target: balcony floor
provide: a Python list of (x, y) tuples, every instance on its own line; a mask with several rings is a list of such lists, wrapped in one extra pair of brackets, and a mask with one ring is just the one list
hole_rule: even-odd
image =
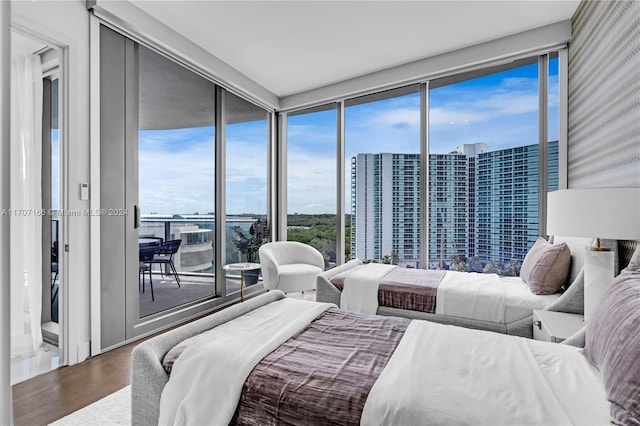
[[(181, 286), (179, 288), (172, 274), (163, 276), (158, 272), (154, 272), (153, 276), (154, 298), (152, 302), (148, 274), (146, 278), (145, 292), (140, 291), (140, 316), (144, 317), (194, 301), (211, 296), (215, 290), (214, 277), (180, 275)], [(240, 278), (227, 277), (227, 294), (235, 293), (240, 291)], [(289, 297), (302, 298), (309, 300), (315, 300), (315, 291), (307, 291), (303, 293), (294, 293), (288, 294)]]
[[(145, 274), (145, 292), (140, 291), (140, 316), (143, 317), (150, 315), (210, 296), (215, 292), (215, 282), (213, 276), (199, 276), (179, 275), (180, 279), (180, 288), (172, 274), (162, 275), (158, 272), (153, 272), (153, 278), (154, 300), (152, 300), (149, 282), (149, 276)], [(240, 287), (240, 283), (239, 279), (227, 278), (227, 293), (239, 291)]]

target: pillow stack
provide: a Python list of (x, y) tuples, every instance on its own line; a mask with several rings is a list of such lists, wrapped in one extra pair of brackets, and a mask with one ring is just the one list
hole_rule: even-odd
[(570, 269), (571, 255), (568, 246), (563, 242), (559, 244), (550, 244), (544, 238), (539, 237), (526, 255), (520, 270), (520, 277), (529, 287), (532, 293), (537, 294), (552, 294), (558, 292), (565, 283)]
[(611, 404), (611, 414), (616, 424), (627, 425), (640, 425), (640, 265), (631, 264), (610, 283), (595, 310), (594, 317), (587, 326), (585, 347), (582, 353), (602, 372), (608, 400)]

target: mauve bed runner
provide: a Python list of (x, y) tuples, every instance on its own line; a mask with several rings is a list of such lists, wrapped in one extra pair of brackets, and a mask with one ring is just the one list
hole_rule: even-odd
[(258, 363), (244, 383), (242, 394), (232, 424), (243, 425), (291, 425), (312, 424), (335, 425), (358, 425), (365, 402), (372, 387), (399, 343), (410, 321), (402, 318), (369, 316), (331, 308), (322, 314), (304, 330), (289, 340)]
[[(407, 268), (397, 267), (391, 271), (380, 281), (378, 289), (378, 304), (381, 306), (432, 313), (435, 313), (436, 306), (437, 286), (444, 276), (444, 271)], [(367, 265), (360, 265), (338, 274), (331, 278), (330, 282), (342, 292), (345, 280), (349, 273), (366, 266)]]

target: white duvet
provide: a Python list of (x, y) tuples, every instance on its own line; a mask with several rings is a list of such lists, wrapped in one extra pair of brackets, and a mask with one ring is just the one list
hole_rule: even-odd
[(371, 263), (354, 270), (346, 276), (341, 294), (340, 305), (341, 309), (356, 312), (368, 314), (376, 314), (378, 307), (378, 292), (379, 284), (383, 277), (397, 267), (393, 265)]
[(366, 402), (361, 419), (361, 425), (604, 425), (609, 424), (609, 407), (600, 373), (587, 361), (578, 348), (489, 332), (414, 320), (407, 329), (398, 347), (372, 389)]
[(263, 358), (305, 327), (322, 312), (335, 305), (285, 298), (261, 307), (231, 321), (214, 328), (208, 338), (189, 346), (174, 363), (170, 379), (163, 390), (161, 397), (159, 421), (159, 425), (227, 425), (232, 418), (245, 381), (253, 368)]
[[(530, 316), (534, 309), (543, 309), (559, 297), (559, 294), (549, 295), (534, 295), (521, 279), (516, 277), (500, 277), (495, 274), (473, 273), (450, 271), (443, 271), (444, 275), (437, 288), (435, 313), (476, 320), (493, 322), (502, 324)], [(368, 264), (349, 273), (345, 278), (340, 301), (340, 309), (369, 314), (376, 314), (378, 307), (378, 291), (379, 283), (396, 265)]]
[[(577, 348), (488, 332), (413, 320), (388, 363), (371, 390), (364, 407), (361, 420), (362, 425), (418, 425), (422, 424), (524, 425), (533, 424), (556, 425), (580, 424), (589, 425), (608, 424), (609, 408), (600, 374), (584, 357)], [(162, 394), (160, 424), (228, 424), (234, 414), (243, 384), (253, 367), (287, 335), (309, 322), (326, 309), (327, 305), (292, 299), (284, 299), (267, 305), (217, 328), (217, 336), (206, 342), (197, 343), (188, 348), (174, 364), (170, 380)]]
[(436, 314), (440, 314), (493, 322), (504, 323), (505, 301), (505, 290), (498, 274), (488, 274), (447, 271), (438, 286), (436, 300)]

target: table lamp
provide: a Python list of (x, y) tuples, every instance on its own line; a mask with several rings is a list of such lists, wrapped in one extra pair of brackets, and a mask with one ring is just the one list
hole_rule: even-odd
[(640, 240), (640, 188), (616, 187), (618, 188), (587, 188), (558, 190), (547, 194), (547, 234), (570, 237), (593, 237), (597, 240), (595, 246), (586, 248), (584, 270), (585, 274), (584, 307), (585, 322), (588, 323), (604, 290), (614, 276), (614, 253), (607, 248), (600, 246), (600, 238), (620, 240)]

